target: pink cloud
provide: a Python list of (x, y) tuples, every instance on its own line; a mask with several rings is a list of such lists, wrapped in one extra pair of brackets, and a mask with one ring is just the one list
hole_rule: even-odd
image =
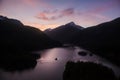
[(37, 16), (37, 18), (45, 20), (49, 20), (49, 19), (45, 13), (39, 13)]
[[(45, 11), (41, 12), (35, 17), (42, 20), (54, 20), (58, 17), (56, 15), (55, 17), (53, 12), (48, 11)], [(52, 15), (52, 14), (53, 14), (53, 15)]]
[(74, 8), (69, 8), (65, 9), (61, 11), (57, 10), (51, 11), (45, 11), (41, 12), (36, 16), (38, 19), (45, 20), (54, 20), (59, 19), (63, 17), (68, 17), (75, 14)]
[(61, 16), (69, 16), (74, 14), (75, 13), (74, 8), (69, 8), (67, 9), (66, 9), (62, 11), (61, 12)]

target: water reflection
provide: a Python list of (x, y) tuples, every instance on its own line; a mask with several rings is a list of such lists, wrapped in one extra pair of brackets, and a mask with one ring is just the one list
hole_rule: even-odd
[(51, 62), (55, 61), (56, 57), (59, 61), (66, 61), (70, 60), (73, 56), (74, 49), (73, 51), (73, 49), (65, 48), (53, 48), (55, 49), (46, 50), (42, 52), (41, 51), (41, 56), (43, 56), (39, 59), (42, 61), (46, 61)]
[[(83, 62), (87, 61), (99, 63), (105, 64), (104, 65), (109, 67), (112, 68), (117, 75), (120, 75), (120, 71), (119, 67), (116, 66), (112, 64), (106, 60), (102, 58), (98, 57), (100, 56), (94, 55), (92, 53), (92, 57), (90, 52), (83, 49), (81, 49), (77, 47), (70, 47), (68, 48), (58, 48), (50, 49), (38, 52), (41, 56), (41, 58), (37, 60), (37, 63), (34, 69), (29, 70), (25, 70), (21, 72), (14, 72), (14, 73), (3, 71), (3, 69), (0, 70), (0, 80), (62, 80), (62, 76), (65, 68), (65, 64), (69, 61), (85, 61)], [(87, 52), (87, 55), (83, 56), (81, 56), (77, 53), (80, 52), (83, 51)], [(54, 59), (58, 58), (57, 59), (57, 60)], [(32, 64), (31, 60), (29, 63), (31, 62)]]

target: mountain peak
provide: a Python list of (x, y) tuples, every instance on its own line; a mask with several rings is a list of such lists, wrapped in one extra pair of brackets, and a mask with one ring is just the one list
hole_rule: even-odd
[(75, 24), (74, 22), (69, 22), (71, 23), (68, 23), (65, 25), (64, 26), (77, 28), (78, 29), (82, 29), (84, 28), (80, 26)]
[(69, 23), (65, 25), (68, 25), (72, 26), (76, 25), (74, 22), (69, 22)]

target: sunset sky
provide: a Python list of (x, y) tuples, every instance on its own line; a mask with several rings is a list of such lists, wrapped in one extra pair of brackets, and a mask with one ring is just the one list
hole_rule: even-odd
[(63, 25), (72, 21), (81, 26), (86, 27), (95, 25), (108, 21), (112, 20), (118, 17), (120, 17), (120, 0), (0, 0), (0, 15), (6, 16), (10, 18), (14, 18), (19, 20), (26, 25), (28, 25), (36, 27), (42, 30), (43, 30), (47, 28), (52, 28), (56, 27), (60, 25)]

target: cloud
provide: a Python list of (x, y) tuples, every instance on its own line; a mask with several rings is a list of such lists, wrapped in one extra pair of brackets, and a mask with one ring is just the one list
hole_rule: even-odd
[(46, 13), (43, 12), (39, 13), (36, 17), (39, 19), (45, 20), (49, 20), (52, 19), (48, 17)]
[(57, 19), (58, 16), (55, 15), (58, 13), (58, 10), (51, 11), (49, 10), (44, 10), (44, 11), (39, 13), (36, 17), (37, 18), (43, 20), (53, 20)]
[(61, 12), (61, 16), (69, 16), (74, 14), (75, 13), (74, 8), (69, 8), (67, 9), (66, 9), (62, 11)]
[(75, 12), (74, 8), (68, 8), (60, 11), (59, 10), (49, 11), (50, 10), (41, 12), (35, 17), (42, 20), (54, 20), (59, 19), (64, 17), (68, 17), (74, 15), (75, 13)]

